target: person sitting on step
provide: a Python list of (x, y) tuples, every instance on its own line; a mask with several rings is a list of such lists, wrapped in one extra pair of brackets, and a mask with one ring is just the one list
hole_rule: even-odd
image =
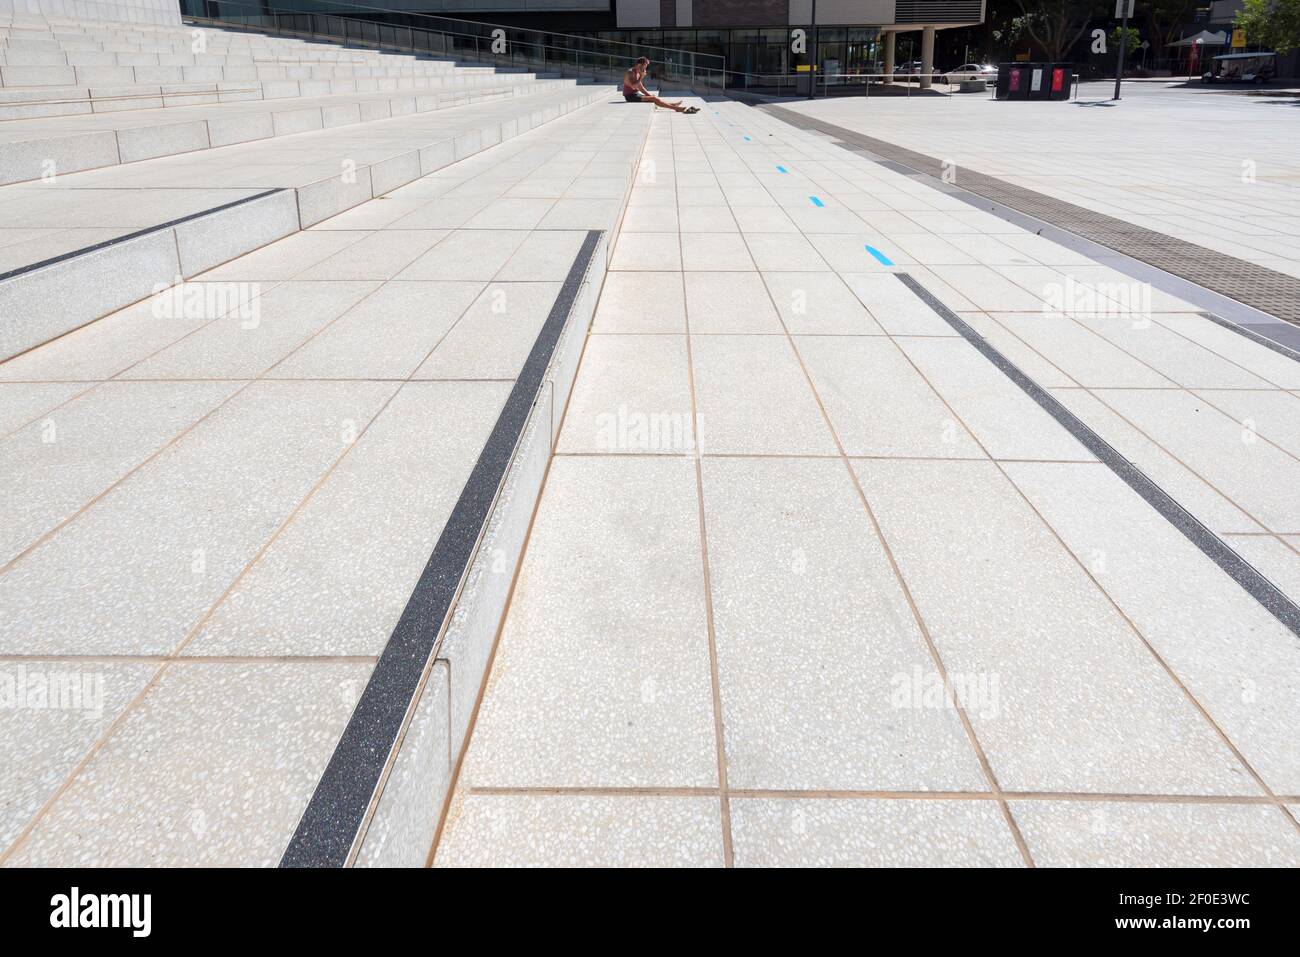
[(681, 101), (670, 102), (653, 95), (646, 90), (643, 82), (651, 61), (643, 55), (625, 72), (622, 91), (626, 102), (645, 102), (681, 113), (699, 113), (699, 107), (684, 107)]

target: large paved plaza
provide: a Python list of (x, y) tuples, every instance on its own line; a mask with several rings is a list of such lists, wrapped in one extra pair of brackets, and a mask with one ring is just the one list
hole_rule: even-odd
[[(360, 55), (311, 67), (347, 88), (297, 90), (317, 127), (286, 127), (274, 97), (157, 107), (126, 123), (113, 112), (22, 120), (0, 144), (59, 141), (60, 157), (81, 157), (108, 130), (119, 152), (43, 184), (16, 146), (1, 195), (0, 322), (0, 865), (1300, 866), (1300, 364), (1294, 325), (1245, 301), (1229, 316), (1218, 292), (1131, 255), (1093, 253), (1120, 221), (1284, 277), (1300, 277), (1299, 142), (1270, 100), (1147, 89), (1111, 107), (939, 97), (767, 104), (688, 96), (694, 116), (628, 104), (609, 87)], [(1108, 217), (1086, 243), (1036, 227), (961, 190), (972, 172)], [(214, 40), (227, 70), (269, 69), (311, 54), (293, 41)], [(195, 117), (264, 134), (165, 152)], [(78, 46), (78, 35), (13, 23), (8, 42)], [(1189, 123), (1233, 125), (1232, 149), (1201, 135), (1176, 149)], [(883, 153), (889, 145), (952, 165), (948, 180)], [(145, 48), (182, 42), (164, 31), (122, 30), (117, 43)]]

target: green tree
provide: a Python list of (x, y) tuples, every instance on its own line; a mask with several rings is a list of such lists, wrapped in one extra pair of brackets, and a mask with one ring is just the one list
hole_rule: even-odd
[(1235, 27), (1245, 30), (1248, 43), (1282, 54), (1300, 46), (1300, 0), (1245, 0), (1244, 8), (1236, 16)]
[(1082, 36), (1092, 20), (1105, 14), (1109, 5), (1105, 0), (1017, 0), (1022, 14), (1015, 22), (1014, 28), (1027, 34), (1043, 49), (1049, 59), (1055, 61), (1062, 60)]
[(1140, 48), (1141, 42), (1141, 38), (1138, 29), (1130, 27), (1126, 31), (1120, 26), (1116, 26), (1109, 39), (1113, 49), (1117, 49), (1121, 41), (1121, 35), (1123, 32), (1127, 40), (1126, 56), (1132, 56)]

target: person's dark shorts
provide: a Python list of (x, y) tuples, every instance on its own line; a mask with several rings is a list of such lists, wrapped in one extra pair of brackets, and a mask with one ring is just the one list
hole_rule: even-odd
[(639, 91), (623, 92), (624, 97), (627, 102), (643, 102), (643, 96)]

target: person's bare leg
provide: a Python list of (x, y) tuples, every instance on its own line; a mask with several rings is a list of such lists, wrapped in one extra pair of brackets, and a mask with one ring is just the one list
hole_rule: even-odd
[(647, 94), (644, 99), (653, 104), (667, 109), (671, 109), (678, 112), (685, 111), (680, 102), (675, 104), (661, 99), (653, 95)]

